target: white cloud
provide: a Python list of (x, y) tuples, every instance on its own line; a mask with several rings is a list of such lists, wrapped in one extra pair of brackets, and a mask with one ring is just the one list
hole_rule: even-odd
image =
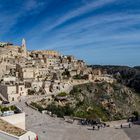
[(19, 19), (26, 15), (31, 13), (32, 14), (34, 9), (36, 9), (38, 12), (40, 7), (41, 9), (41, 5), (42, 7), (44, 3), (42, 2), (38, 2), (35, 0), (26, 0), (24, 1), (22, 2), (24, 3), (19, 4), (16, 10), (11, 9), (13, 8), (10, 9), (9, 7), (9, 11), (5, 10), (7, 11), (3, 10), (5, 11), (1, 11), (0, 16), (1, 17), (0, 20), (0, 28), (1, 34), (5, 34), (9, 32), (12, 27), (14, 27), (15, 24), (19, 22)]
[(46, 31), (49, 30), (50, 30), (56, 27), (57, 26), (58, 26), (69, 20), (73, 18), (75, 18), (83, 14), (87, 13), (91, 11), (102, 7), (108, 4), (115, 2), (117, 0), (99, 0), (97, 1), (96, 1), (88, 3), (85, 5), (74, 10), (67, 13), (63, 16), (59, 18), (56, 22), (47, 28), (46, 27)]

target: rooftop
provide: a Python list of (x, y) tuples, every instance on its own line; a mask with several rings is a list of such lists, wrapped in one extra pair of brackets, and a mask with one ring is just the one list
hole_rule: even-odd
[(12, 43), (6, 42), (0, 42), (0, 46), (9, 45), (14, 45)]
[(9, 134), (15, 135), (16, 136), (20, 136), (26, 133), (26, 131), (14, 126), (14, 125), (11, 124), (1, 119), (0, 120), (0, 130), (5, 132)]

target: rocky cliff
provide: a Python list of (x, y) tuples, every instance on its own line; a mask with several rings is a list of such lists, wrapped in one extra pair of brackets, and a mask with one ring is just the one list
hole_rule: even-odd
[(71, 92), (70, 91), (70, 96), (72, 102), (73, 100), (74, 115), (79, 117), (94, 118), (101, 118), (104, 120), (114, 120), (126, 118), (132, 115), (133, 112), (136, 111), (140, 112), (140, 96), (131, 89), (121, 84), (117, 83), (110, 84), (105, 82), (101, 83), (91, 83), (75, 86)]

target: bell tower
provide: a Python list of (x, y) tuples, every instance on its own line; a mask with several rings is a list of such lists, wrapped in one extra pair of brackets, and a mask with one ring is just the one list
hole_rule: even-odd
[(21, 45), (22, 55), (25, 57), (27, 57), (27, 55), (26, 42), (24, 38), (22, 40), (22, 47)]

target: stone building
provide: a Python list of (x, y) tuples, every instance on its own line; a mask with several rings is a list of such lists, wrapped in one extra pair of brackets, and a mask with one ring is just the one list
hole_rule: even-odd
[(110, 75), (105, 74), (100, 76), (99, 75), (95, 75), (93, 78), (94, 81), (97, 82), (95, 81), (99, 82), (103, 82), (104, 81), (108, 83), (112, 83), (116, 82), (116, 79), (114, 78)]
[(21, 97), (26, 96), (27, 95), (27, 91), (24, 84), (22, 83), (14, 84), (16, 83), (8, 83), (4, 84), (0, 84), (0, 93), (6, 100), (10, 102), (14, 101), (18, 101), (20, 98)]
[(56, 51), (52, 50), (34, 50), (36, 51), (31, 51), (30, 54), (35, 57), (39, 57), (37, 58), (41, 57), (50, 56), (55, 57), (59, 57), (60, 55), (60, 53)]
[(21, 81), (33, 81), (35, 79), (36, 71), (37, 71), (36, 67), (34, 67), (31, 65), (21, 65), (17, 64), (16, 66), (16, 70), (18, 77)]
[(1, 56), (0, 57), (4, 59), (5, 58), (11, 58), (20, 57), (18, 56), (23, 57), (27, 57), (27, 52), (25, 39), (22, 40), (22, 45), (20, 46), (16, 46), (10, 43), (4, 43), (4, 45), (0, 45), (0, 52)]

